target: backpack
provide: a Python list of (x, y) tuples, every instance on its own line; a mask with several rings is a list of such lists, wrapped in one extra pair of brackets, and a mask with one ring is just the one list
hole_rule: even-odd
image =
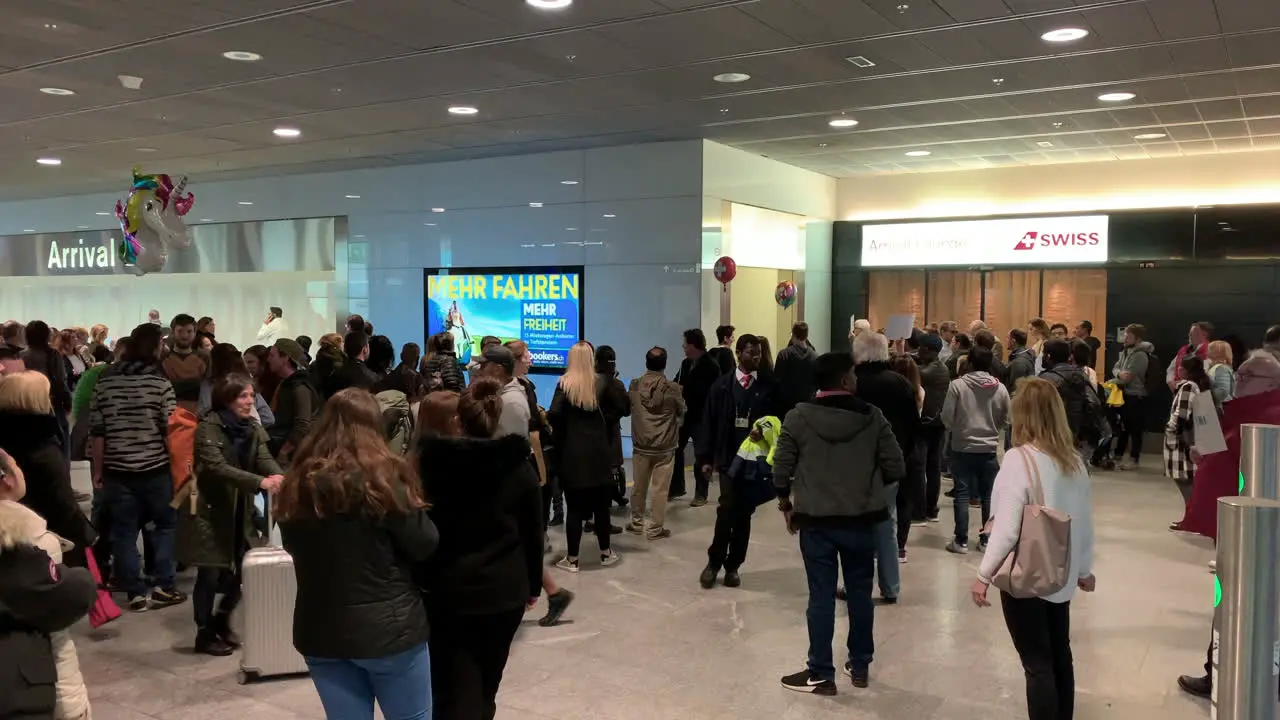
[[(992, 585), (1016, 598), (1046, 598), (1066, 588), (1075, 578), (1068, 577), (1071, 563), (1071, 543), (1072, 519), (1068, 514), (1046, 506), (1037, 463), (1029, 457), (1031, 450), (1025, 447), (1020, 449), (1019, 455), (1028, 472), (1031, 502), (1024, 506), (1018, 543), (1004, 560), (992, 579)], [(985, 529), (990, 532), (992, 522)]]
[(374, 395), (382, 411), (383, 433), (391, 451), (402, 456), (408, 454), (413, 442), (414, 428), (412, 413), (407, 401), (407, 397), (403, 392), (396, 390), (385, 390)]
[(1102, 438), (1100, 414), (1095, 411), (1087, 393), (1094, 393), (1096, 398), (1096, 389), (1086, 380), (1084, 384), (1069, 383), (1062, 374), (1047, 369), (1043, 374), (1052, 374), (1060, 378), (1061, 382), (1057, 384), (1057, 390), (1064, 404), (1067, 420), (1074, 439), (1078, 442), (1096, 443)]
[(1147, 354), (1148, 362), (1144, 378), (1144, 387), (1149, 397), (1153, 394), (1154, 390), (1166, 386), (1166, 380), (1165, 373), (1166, 367), (1155, 353), (1150, 351), (1142, 351)]

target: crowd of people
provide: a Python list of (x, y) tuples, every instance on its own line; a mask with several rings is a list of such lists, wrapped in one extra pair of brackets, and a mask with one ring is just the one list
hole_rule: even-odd
[[(857, 688), (869, 684), (875, 606), (897, 604), (911, 527), (939, 521), (944, 475), (951, 476), (954, 513), (948, 552), (983, 554), (971, 596), (980, 607), (997, 583), (1007, 627), (1026, 671), (1028, 712), (1035, 719), (1070, 718), (1074, 695), (1068, 612), (1075, 591), (1093, 591), (1090, 468), (1137, 468), (1153, 392), (1162, 382), (1173, 395), (1164, 437), (1165, 469), (1187, 499), (1187, 514), (1170, 528), (1214, 535), (1209, 505), (1233, 490), (1240, 423), (1280, 420), (1280, 327), (1269, 329), (1262, 350), (1251, 354), (1212, 338), (1213, 326), (1200, 321), (1166, 367), (1140, 325), (1128, 326), (1109, 380), (1094, 371), (1102, 348), (1087, 320), (1072, 329), (1037, 318), (999, 340), (981, 320), (924, 327), (892, 342), (862, 319), (855, 323), (848, 351), (817, 354), (801, 321), (775, 356), (766, 338), (720, 326), (712, 348), (700, 328), (685, 331), (678, 365), (657, 345), (644, 354), (645, 372), (624, 385), (612, 347), (574, 344), (548, 407), (539, 407), (528, 345), (485, 336), (465, 368), (448, 332), (399, 348), (356, 314), (341, 333), (289, 339), (281, 308), (270, 308), (255, 346), (243, 350), (217, 340), (215, 320), (180, 314), (161, 326), (158, 312), (108, 348), (106, 327), (55, 331), (42, 321), (4, 324), (0, 349), (0, 657), (27, 651), (56, 670), (48, 687), (0, 664), (0, 713), (58, 708), (57, 718), (87, 717), (88, 703), (67, 629), (110, 587), (136, 612), (183, 604), (178, 573), (193, 567), (194, 650), (225, 657), (242, 645), (230, 618), (240, 603), (244, 558), (277, 528), (298, 580), (293, 638), (330, 717), (372, 717), (375, 702), (389, 718), (492, 718), (507, 655), (523, 616), (547, 594), (543, 627), (558, 624), (575, 597), (552, 574), (581, 570), (583, 534), (593, 534), (600, 567), (623, 560), (612, 539), (625, 531), (655, 543), (671, 536), (666, 508), (688, 494), (685, 466), (692, 440), (693, 508), (704, 506), (718, 477), (715, 520), (699, 585), (740, 587), (756, 509), (774, 503), (798, 540), (809, 586), (807, 668), (781, 679), (788, 689), (832, 696), (838, 690), (831, 646), (836, 602), (845, 600), (851, 622), (843, 671)], [(1063, 583), (1036, 595), (1019, 595), (1006, 578), (1026, 507), (1036, 504), (1064, 513), (1073, 525)], [(1202, 456), (1196, 451), (1194, 413), (1206, 392), (1222, 417), (1229, 452)], [(95, 492), (78, 498), (70, 485), (70, 462), (88, 460)], [(620, 425), (631, 418), (632, 481), (628, 490)], [(548, 527), (564, 525), (565, 548), (550, 568)], [(1207, 694), (1208, 677), (1179, 680), (1188, 693)], [(613, 505), (629, 508), (623, 527), (610, 520)], [(50, 598), (38, 608), (22, 602), (35, 590)], [(971, 507), (978, 508), (981, 525), (970, 529)]]

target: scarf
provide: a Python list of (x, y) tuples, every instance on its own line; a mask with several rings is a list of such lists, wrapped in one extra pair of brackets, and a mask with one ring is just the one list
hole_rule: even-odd
[(222, 422), (224, 432), (230, 442), (233, 457), (240, 468), (247, 469), (252, 466), (252, 457), (254, 448), (255, 428), (251, 418), (241, 418), (234, 411), (224, 408), (218, 412)]

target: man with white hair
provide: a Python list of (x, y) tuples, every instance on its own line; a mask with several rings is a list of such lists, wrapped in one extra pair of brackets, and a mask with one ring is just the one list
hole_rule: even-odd
[(871, 331), (871, 326), (869, 320), (865, 319), (857, 319), (852, 323), (849, 335), (849, 339), (851, 344), (860, 334)]
[[(889, 342), (883, 334), (868, 331), (859, 334), (853, 341), (854, 370), (856, 381), (855, 397), (879, 409), (888, 421), (904, 458), (910, 457), (914, 451), (920, 422), (916, 392), (911, 382), (904, 376), (892, 370), (889, 361)], [(900, 591), (898, 563), (906, 560), (905, 548), (900, 553), (898, 539), (898, 516), (910, 521), (912, 509), (907, 503), (918, 494), (914, 488), (899, 488), (897, 483), (886, 487), (890, 517), (876, 526), (876, 553), (879, 564), (878, 579), (882, 598), (887, 603), (896, 603)]]
[[(981, 319), (970, 322), (968, 335), (972, 338), (976, 338), (978, 332), (982, 330), (991, 330)], [(1003, 362), (1003, 346), (997, 338), (992, 349), (994, 358), (998, 361)]]

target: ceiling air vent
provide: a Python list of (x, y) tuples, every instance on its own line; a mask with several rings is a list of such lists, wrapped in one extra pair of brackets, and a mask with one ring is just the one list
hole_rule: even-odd
[(863, 56), (852, 56), (845, 58), (846, 61), (860, 68), (868, 68), (873, 67), (877, 64)]

